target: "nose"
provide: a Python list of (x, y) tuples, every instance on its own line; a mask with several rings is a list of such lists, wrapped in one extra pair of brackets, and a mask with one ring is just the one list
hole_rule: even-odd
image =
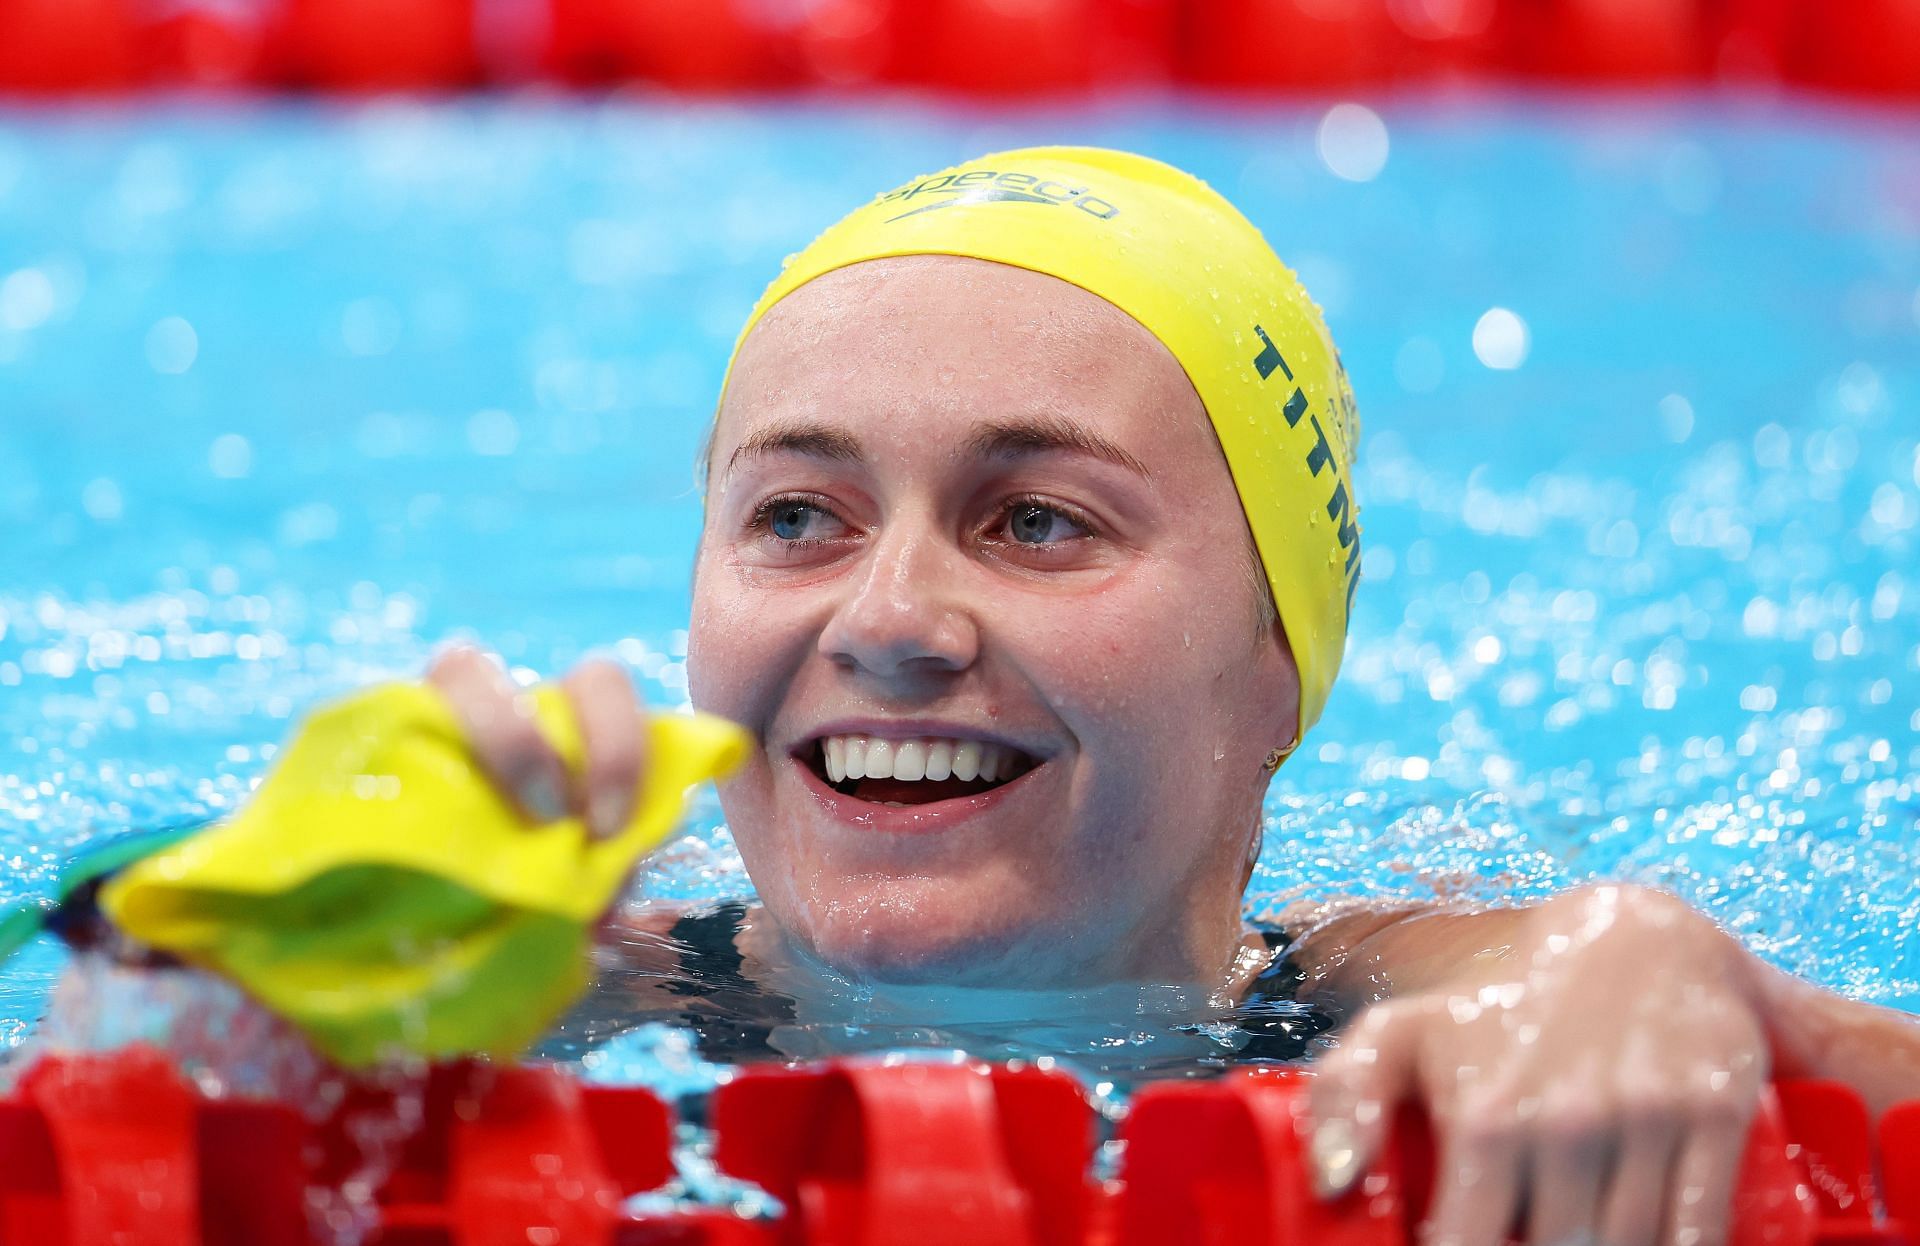
[(886, 679), (966, 670), (978, 657), (979, 636), (974, 617), (962, 601), (959, 583), (961, 555), (929, 527), (897, 522), (884, 528), (863, 554), (863, 561), (818, 639), (819, 652), (840, 666)]

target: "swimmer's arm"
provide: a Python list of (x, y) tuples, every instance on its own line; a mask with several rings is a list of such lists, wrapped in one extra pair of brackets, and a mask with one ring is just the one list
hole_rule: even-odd
[(1775, 1077), (1836, 1079), (1859, 1091), (1875, 1116), (1897, 1103), (1920, 1097), (1920, 1016), (1843, 997), (1750, 957), (1751, 977), (1773, 1047)]
[[(1472, 911), (1437, 904), (1343, 914), (1309, 930), (1292, 955), (1306, 978), (1300, 993), (1346, 1016), (1389, 996), (1437, 991), (1510, 973), (1514, 948), (1531, 907)], [(1845, 1082), (1861, 1093), (1874, 1113), (1920, 1094), (1920, 1016), (1849, 999), (1776, 969), (1741, 947), (1735, 960), (1747, 980), (1747, 996), (1768, 1035), (1774, 1077), (1831, 1079)], [(1699, 914), (1693, 937), (1732, 941), (1711, 919)]]
[(1507, 945), (1501, 936), (1508, 927), (1517, 928), (1522, 910), (1470, 910), (1437, 901), (1377, 903), (1342, 898), (1311, 906), (1295, 906), (1282, 915), (1283, 928), (1302, 932), (1288, 954), (1304, 977), (1300, 994), (1344, 1016), (1386, 998), (1434, 989), (1458, 979), (1462, 967), (1500, 957)]

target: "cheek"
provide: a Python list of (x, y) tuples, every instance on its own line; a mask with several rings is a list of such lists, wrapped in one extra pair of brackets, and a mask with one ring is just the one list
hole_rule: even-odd
[(689, 627), (688, 658), (689, 694), (696, 708), (726, 717), (757, 731), (761, 730), (793, 659), (795, 644), (805, 645), (798, 631), (795, 611), (774, 609), (767, 593), (742, 586), (728, 567), (703, 562), (695, 581)]
[(1069, 609), (1029, 613), (1021, 626), (1007, 632), (1003, 641), (1023, 652), (1022, 663), (1046, 685), (1049, 697), (1083, 739), (1134, 736), (1143, 731), (1191, 729), (1218, 698), (1218, 684), (1233, 677), (1246, 652), (1244, 627), (1228, 636), (1224, 611), (1207, 602), (1207, 592), (1144, 576), (1141, 583), (1074, 602)]
[(1242, 736), (1257, 737), (1245, 709), (1261, 697), (1250, 634), (1252, 607), (1208, 582), (1206, 571), (1166, 567), (1119, 590), (1080, 600), (1071, 610), (1029, 614), (1028, 624), (1003, 642), (1021, 648), (1026, 667), (1080, 744), (1076, 802), (1082, 811), (1074, 855), (1099, 858), (1102, 876), (1138, 881), (1179, 872), (1217, 833), (1238, 775), (1251, 775)]

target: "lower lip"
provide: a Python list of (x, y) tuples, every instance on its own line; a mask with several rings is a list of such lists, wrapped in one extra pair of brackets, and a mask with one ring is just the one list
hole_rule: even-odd
[(1037, 764), (1012, 780), (979, 794), (920, 805), (894, 806), (865, 801), (839, 793), (827, 785), (808, 763), (797, 756), (789, 759), (800, 774), (803, 785), (834, 820), (851, 827), (887, 834), (931, 834), (952, 830), (973, 819), (993, 811), (1040, 770), (1045, 763)]

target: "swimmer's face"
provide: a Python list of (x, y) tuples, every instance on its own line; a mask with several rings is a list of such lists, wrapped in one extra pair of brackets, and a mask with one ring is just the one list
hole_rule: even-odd
[[(776, 305), (743, 345), (713, 437), (706, 522), (696, 572), (689, 667), (694, 704), (750, 726), (762, 747), (722, 792), (724, 810), (760, 896), (784, 932), (830, 965), (871, 977), (1027, 986), (1139, 979), (1200, 981), (1219, 974), (1239, 933), (1238, 899), (1265, 781), (1263, 757), (1294, 734), (1299, 686), (1283, 640), (1259, 619), (1249, 531), (1202, 404), (1173, 355), (1138, 323), (1098, 297), (1048, 275), (956, 257), (908, 257), (863, 263), (819, 277)], [(891, 779), (833, 779), (854, 739), (885, 741)], [(959, 777), (971, 755), (1000, 754), (996, 784)]]

